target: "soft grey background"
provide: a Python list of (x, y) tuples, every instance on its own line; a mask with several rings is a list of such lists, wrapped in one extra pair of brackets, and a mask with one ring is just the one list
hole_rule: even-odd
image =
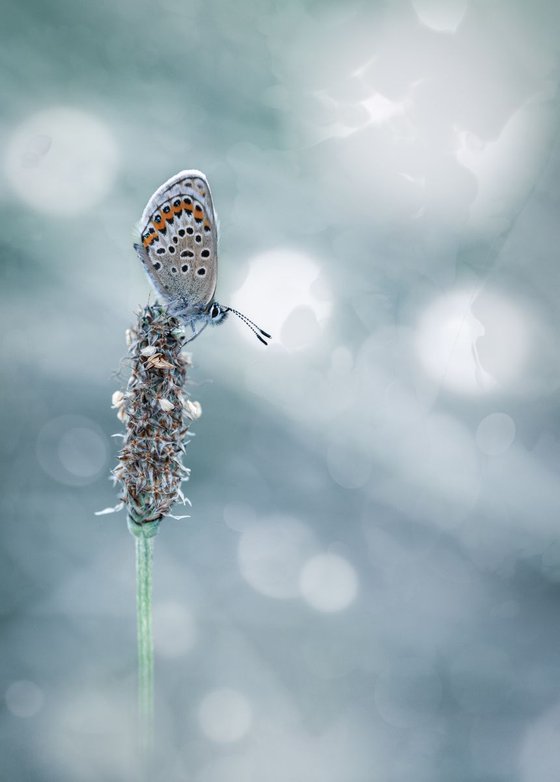
[(0, 148), (2, 216), (2, 646), (0, 689), (5, 778), (17, 782), (134, 779), (135, 640), (133, 546), (123, 514), (95, 518), (94, 512), (116, 502), (109, 480), (121, 427), (110, 407), (111, 393), (126, 381), (124, 331), (150, 290), (132, 250), (133, 228), (155, 187), (182, 168), (198, 167), (208, 174), (221, 224), (219, 300), (237, 306), (275, 335), (267, 350), (237, 321), (207, 332), (194, 342), (191, 394), (204, 409), (187, 453), (191, 519), (164, 522), (156, 544), (155, 593), (158, 778), (175, 782), (553, 782), (560, 776), (560, 641), (558, 261), (560, 8), (548, 0), (418, 0), (387, 2), (251, 1), (239, 2), (7, 0), (2, 7)]

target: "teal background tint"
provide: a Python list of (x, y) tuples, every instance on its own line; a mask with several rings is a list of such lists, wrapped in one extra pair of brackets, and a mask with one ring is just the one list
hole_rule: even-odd
[(138, 308), (154, 298), (133, 251), (134, 228), (150, 195), (164, 180), (185, 167), (204, 170), (211, 184), (221, 230), (218, 300), (241, 309), (275, 337), (266, 349), (235, 319), (192, 342), (191, 397), (203, 406), (188, 451), (190, 520), (163, 522), (154, 553), (158, 778), (178, 782), (548, 782), (558, 778), (560, 705), (558, 340), (560, 155), (558, 146), (559, 10), (556, 3), (475, 0), (368, 2), (207, 2), (10, 2), (2, 12), (0, 149), (2, 345), (1, 724), (5, 779), (30, 782), (138, 779), (134, 761), (135, 651), (133, 546), (123, 514), (95, 517), (94, 512), (117, 502), (109, 477), (123, 429), (110, 408), (111, 394), (127, 381), (124, 333)]

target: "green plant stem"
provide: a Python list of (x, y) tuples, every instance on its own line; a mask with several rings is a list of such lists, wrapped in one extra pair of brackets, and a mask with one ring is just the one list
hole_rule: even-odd
[(138, 646), (138, 731), (139, 745), (145, 771), (150, 768), (154, 744), (154, 660), (152, 618), (152, 568), (154, 539), (159, 522), (137, 523), (129, 518), (129, 528), (135, 539), (136, 563), (137, 640)]
[(153, 743), (153, 664), (152, 599), (152, 564), (154, 539), (139, 535), (136, 539), (137, 611), (138, 669), (138, 702), (140, 725), (140, 736), (141, 744), (146, 752), (150, 753)]

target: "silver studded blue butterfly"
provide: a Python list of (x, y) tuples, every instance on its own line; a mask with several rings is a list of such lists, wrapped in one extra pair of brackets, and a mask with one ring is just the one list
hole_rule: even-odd
[(133, 245), (152, 285), (171, 313), (191, 328), (192, 335), (186, 342), (194, 340), (209, 323), (216, 325), (223, 322), (230, 312), (238, 316), (265, 345), (271, 337), (239, 311), (216, 302), (214, 298), (217, 280), (217, 219), (208, 182), (204, 174), (197, 170), (184, 170), (168, 180), (152, 195), (145, 208), (140, 222), (141, 244)]

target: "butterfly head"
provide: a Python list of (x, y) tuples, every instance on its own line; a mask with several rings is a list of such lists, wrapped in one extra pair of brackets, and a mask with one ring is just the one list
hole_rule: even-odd
[(216, 302), (212, 302), (208, 308), (207, 313), (208, 321), (213, 325), (217, 325), (223, 322), (227, 317), (229, 310), (229, 308), (222, 305)]

